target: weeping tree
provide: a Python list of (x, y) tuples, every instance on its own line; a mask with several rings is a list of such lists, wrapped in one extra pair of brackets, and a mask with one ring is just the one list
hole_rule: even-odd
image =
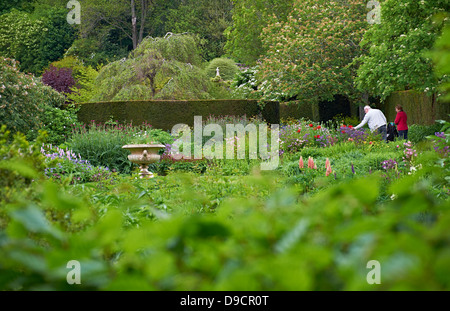
[(200, 68), (201, 60), (197, 39), (191, 35), (168, 34), (164, 37), (144, 39), (137, 49), (131, 52), (129, 57), (109, 64), (101, 70), (94, 84), (98, 91), (95, 97), (90, 101), (131, 100), (168, 99), (205, 99), (214, 98), (215, 86)]

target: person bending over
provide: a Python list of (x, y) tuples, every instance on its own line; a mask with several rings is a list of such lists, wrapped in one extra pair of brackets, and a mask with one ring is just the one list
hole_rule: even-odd
[(382, 111), (378, 109), (373, 109), (369, 106), (367, 104), (364, 108), (365, 115), (361, 123), (355, 127), (354, 128), (354, 129), (358, 129), (362, 127), (367, 123), (369, 128), (372, 132), (376, 131), (380, 134), (381, 134), (383, 141), (387, 142), (386, 141), (387, 135), (387, 126), (386, 128), (387, 123), (386, 118)]

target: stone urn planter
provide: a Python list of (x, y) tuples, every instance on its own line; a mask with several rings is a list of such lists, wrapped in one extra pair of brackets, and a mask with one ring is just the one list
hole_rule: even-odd
[(140, 178), (152, 178), (154, 177), (153, 173), (148, 171), (148, 165), (152, 163), (158, 162), (160, 159), (160, 155), (158, 154), (159, 150), (164, 149), (166, 145), (158, 144), (129, 144), (131, 145), (126, 145), (121, 148), (130, 150), (131, 154), (127, 156), (130, 162), (140, 165)]

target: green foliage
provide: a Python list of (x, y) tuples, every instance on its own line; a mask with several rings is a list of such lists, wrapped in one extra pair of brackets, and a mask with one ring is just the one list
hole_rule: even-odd
[(232, 26), (228, 27), (225, 32), (227, 39), (225, 46), (225, 51), (235, 59), (248, 65), (253, 66), (262, 55), (265, 55), (267, 49), (263, 46), (262, 39), (263, 39), (262, 32), (263, 28), (267, 26), (269, 22), (269, 16), (275, 15), (281, 22), (286, 20), (292, 8), (294, 1), (278, 0), (233, 0), (232, 16), (233, 22)]
[(235, 63), (232, 59), (224, 58), (216, 58), (209, 62), (209, 63), (205, 70), (206, 70), (206, 75), (210, 78), (212, 78), (216, 77), (216, 69), (219, 68), (219, 73), (220, 77), (224, 80), (233, 80), (234, 77), (239, 70), (239, 69)]
[[(378, 197), (383, 190), (380, 176), (353, 179), (330, 187), (310, 197), (300, 197), (296, 186), (282, 186), (276, 174), (254, 175), (244, 177), (196, 176), (176, 174), (150, 180), (123, 179), (121, 184), (102, 187), (79, 185), (67, 189), (47, 182), (35, 190), (40, 198), (36, 203), (26, 200), (6, 205), (7, 218), (2, 236), (0, 287), (5, 289), (24, 290), (50, 289), (55, 290), (74, 289), (66, 283), (67, 262), (74, 259), (80, 261), (83, 281), (76, 289), (95, 290), (300, 290), (448, 290), (450, 285), (446, 272), (450, 201), (434, 197), (428, 190), (442, 175), (439, 170), (431, 166), (423, 169), (423, 173), (405, 177), (386, 189), (393, 198), (379, 202)], [(367, 283), (367, 262), (374, 259), (381, 263), (381, 284), (375, 288)]]
[(430, 58), (423, 53), (431, 48), (439, 35), (443, 24), (432, 19), (435, 14), (450, 9), (448, 2), (444, 0), (430, 1), (410, 0), (399, 2), (395, 0), (386, 0), (381, 3), (381, 23), (372, 25), (364, 36), (361, 45), (367, 51), (369, 55), (362, 55), (358, 60), (361, 64), (358, 70), (358, 75), (355, 81), (358, 89), (366, 91), (373, 95), (380, 96), (382, 100), (395, 91), (413, 89), (422, 92), (435, 93), (438, 81), (433, 72), (433, 65)]
[[(10, 134), (5, 125), (2, 125), (0, 129), (0, 206), (13, 199), (15, 195), (27, 196), (30, 185), (43, 177), (38, 173), (44, 171), (45, 165), (44, 156), (40, 153), (39, 145), (43, 143), (47, 135), (41, 132), (37, 138), (35, 144), (30, 144), (26, 139), (25, 135), (21, 133), (15, 133), (11, 139)], [(4, 211), (0, 209), (0, 218)], [(2, 227), (0, 222), (0, 228)]]
[(94, 37), (82, 38), (76, 39), (64, 55), (66, 57), (76, 57), (86, 65), (95, 68), (123, 58), (127, 56), (129, 52), (127, 47), (122, 46), (117, 42), (111, 42), (116, 40), (110, 35), (106, 35), (98, 39)]
[(44, 85), (31, 75), (27, 75), (19, 71), (17, 62), (11, 59), (0, 57), (0, 80), (2, 81), (0, 87), (0, 124), (6, 125), (9, 130), (14, 133), (19, 131), (26, 134), (29, 139), (34, 139), (37, 135), (38, 130), (43, 126), (43, 106), (49, 106), (45, 109), (49, 110), (53, 107), (60, 107), (64, 104), (65, 98), (50, 87)]
[(258, 83), (256, 79), (256, 74), (258, 66), (248, 68), (241, 71), (238, 71), (233, 80), (231, 86), (233, 98), (248, 99), (257, 99), (261, 96), (257, 92)]
[(316, 102), (332, 100), (337, 93), (357, 100), (360, 96), (353, 86), (353, 78), (357, 70), (352, 64), (353, 58), (360, 55), (362, 51), (358, 45), (367, 26), (365, 18), (365, 5), (360, 1), (353, 0), (345, 1), (345, 6), (340, 2), (318, 1), (313, 0), (309, 1), (296, 1), (286, 21), (281, 21), (275, 16), (270, 17), (267, 27), (263, 29), (262, 41), (267, 51), (264, 56), (256, 76), (259, 83), (258, 89), (265, 99), (290, 100), (295, 99)]
[(81, 158), (89, 161), (94, 166), (103, 166), (116, 171), (126, 174), (130, 173), (133, 165), (127, 158), (129, 152), (121, 147), (130, 143), (130, 139), (126, 132), (116, 127), (110, 127), (107, 125), (97, 125), (94, 123), (88, 128), (83, 127), (74, 128), (71, 138), (66, 143), (75, 154), (80, 154)]
[(94, 86), (94, 82), (98, 75), (98, 71), (90, 66), (84, 66), (83, 62), (79, 58), (72, 56), (67, 56), (62, 59), (56, 62), (54, 62), (50, 65), (59, 68), (71, 68), (73, 77), (75, 79), (76, 83), (75, 87), (71, 87), (72, 93), (65, 94), (70, 101), (76, 103), (88, 102), (96, 95), (97, 91)]
[(28, 0), (10, 0), (8, 1), (2, 1), (0, 4), (0, 15), (7, 13), (13, 9), (15, 9), (23, 11), (31, 11), (32, 9), (31, 5), (33, 4)]
[[(442, 34), (435, 42), (433, 49), (429, 54), (432, 58), (435, 65), (435, 71), (438, 77), (441, 79), (442, 84), (439, 89), (446, 94), (442, 99), (450, 102), (450, 67), (449, 52), (450, 48), (449, 44), (450, 40), (450, 26), (447, 20), (447, 24), (443, 28)], [(440, 18), (446, 17), (448, 21), (448, 9), (446, 14)], [(440, 97), (440, 94), (437, 95)]]
[(28, 13), (12, 10), (11, 12), (3, 15), (0, 22), (0, 53), (4, 56), (14, 58), (21, 62), (21, 69), (25, 71), (31, 71), (35, 73), (40, 69), (34, 66), (36, 53), (39, 49), (40, 41), (44, 32), (45, 26), (43, 20), (33, 20)]
[(195, 37), (188, 35), (170, 35), (164, 38), (147, 38), (130, 54), (130, 58), (114, 62), (104, 67), (100, 72), (94, 85), (97, 93), (91, 101), (127, 100), (164, 99), (206, 99), (211, 98), (209, 92), (214, 87), (200, 68), (201, 60)]
[(147, 144), (154, 143), (166, 145), (168, 144), (172, 144), (174, 139), (171, 134), (167, 132), (160, 129), (144, 129), (129, 133), (131, 140), (129, 143), (138, 144)]
[(21, 64), (21, 70), (34, 73), (40, 73), (51, 62), (56, 60), (62, 56), (65, 51), (72, 43), (74, 39), (74, 31), (66, 21), (66, 11), (63, 9), (54, 9), (46, 7), (40, 11), (36, 11), (34, 15), (15, 10), (3, 15), (0, 24), (0, 53), (4, 56), (17, 59)]
[[(40, 182), (27, 184), (28, 196), (10, 195), (0, 211), (1, 240), (0, 257), (0, 288), (16, 290), (73, 290), (66, 282), (68, 260), (77, 260), (81, 263), (82, 282), (76, 289), (95, 290), (149, 289), (161, 290), (374, 290), (367, 282), (367, 261), (376, 259), (381, 263), (381, 284), (374, 289), (385, 290), (449, 290), (450, 284), (446, 272), (450, 205), (449, 201), (448, 158), (433, 151), (422, 152), (415, 160), (416, 169), (397, 177), (396, 171), (376, 173), (384, 168), (374, 165), (387, 157), (397, 157), (410, 147), (398, 150), (396, 145), (383, 143), (362, 148), (351, 143), (341, 143), (328, 148), (309, 148), (302, 151), (303, 156), (314, 156), (318, 169), (298, 169), (298, 157), (285, 162), (280, 173), (255, 171), (247, 176), (249, 165), (242, 162), (218, 161), (209, 165), (203, 175), (199, 176), (201, 165), (186, 167), (190, 174), (173, 173), (147, 180), (116, 176), (112, 183), (77, 184)], [(41, 168), (32, 169), (22, 163), (7, 160), (0, 162), (0, 172), (16, 173), (14, 180), (38, 178)], [(22, 135), (15, 146), (0, 144), (2, 153), (22, 157), (19, 152), (29, 147)], [(324, 176), (325, 158), (330, 158), (331, 166), (336, 175)], [(38, 141), (29, 157), (37, 156), (37, 163), (43, 163)], [(448, 138), (449, 123), (441, 122)], [(448, 139), (439, 142), (448, 146)], [(225, 172), (233, 167), (238, 171)]]
[(92, 166), (89, 161), (83, 160), (79, 154), (77, 155), (70, 150), (52, 146), (53, 145), (46, 145), (41, 147), (41, 151), (46, 157), (47, 167), (44, 172), (47, 177), (55, 181), (64, 183), (77, 184), (91, 182), (96, 182), (103, 183), (108, 182), (112, 183), (114, 175), (109, 169), (108, 167), (102, 167)]
[[(164, 19), (162, 26), (164, 30), (157, 30), (160, 37), (168, 32), (179, 33), (189, 33), (198, 34), (200, 38), (201, 55), (206, 61), (222, 56), (224, 53), (223, 49), (226, 39), (224, 34), (224, 30), (231, 25), (231, 16), (232, 0), (189, 0), (181, 1), (173, 1), (167, 9), (163, 9), (164, 3), (157, 3), (156, 7), (160, 7), (161, 16), (153, 15), (156, 18)], [(155, 29), (150, 28), (150, 32), (156, 33)]]
[(79, 125), (76, 113), (77, 109), (73, 107), (69, 107), (62, 109), (56, 107), (52, 107), (48, 105), (42, 105), (41, 107), (43, 111), (41, 119), (44, 125), (42, 129), (46, 131), (48, 136), (47, 139), (47, 143), (58, 145), (65, 143), (67, 139), (71, 136), (73, 127)]
[(137, 49), (132, 52), (130, 56), (137, 59), (140, 56), (152, 57), (154, 52), (160, 53), (167, 61), (171, 60), (183, 63), (188, 63), (194, 66), (200, 66), (202, 61), (199, 55), (198, 43), (196, 37), (192, 35), (168, 33), (165, 37), (149, 38), (141, 43)]
[(423, 125), (413, 124), (409, 126), (408, 127), (408, 138), (411, 142), (416, 143), (425, 140), (427, 136), (434, 135), (434, 133), (439, 131), (441, 129), (442, 125), (438, 123), (436, 123), (432, 125)]

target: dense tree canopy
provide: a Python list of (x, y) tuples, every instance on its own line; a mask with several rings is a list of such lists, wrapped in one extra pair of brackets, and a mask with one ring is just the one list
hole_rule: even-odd
[[(442, 34), (436, 41), (433, 50), (430, 54), (435, 64), (435, 71), (439, 79), (441, 79), (442, 83), (439, 87), (438, 94), (438, 98), (441, 95), (446, 95), (441, 97), (442, 100), (447, 102), (447, 105), (450, 101), (450, 23), (447, 18), (447, 23), (443, 30)], [(442, 16), (448, 18), (449, 14)], [(444, 94), (439, 94), (442, 92)]]
[[(171, 1), (178, 5), (164, 12), (165, 18), (164, 32), (182, 33), (187, 32), (193, 34), (197, 34), (201, 37), (200, 45), (202, 49), (202, 55), (205, 60), (210, 60), (222, 56), (224, 53), (223, 49), (226, 41), (224, 34), (225, 29), (231, 25), (232, 19), (231, 13), (232, 5), (232, 0), (185, 0), (181, 1)], [(154, 33), (160, 36), (166, 33)]]
[(14, 9), (10, 12), (2, 15), (0, 22), (0, 55), (7, 57), (11, 57), (21, 62), (21, 70), (35, 73), (41, 73), (50, 62), (58, 60), (71, 45), (75, 38), (75, 31), (66, 21), (66, 12), (62, 9), (53, 9), (49, 7), (38, 9), (32, 14), (20, 11)]
[(440, 12), (449, 11), (450, 7), (448, 0), (435, 0), (431, 1), (419, 0), (406, 0), (402, 1), (392, 0), (381, 1), (381, 23), (372, 25), (364, 36), (361, 46), (368, 51), (368, 55), (363, 55), (357, 60), (361, 63), (356, 81), (357, 87), (361, 90), (367, 90), (373, 95), (379, 96), (383, 99), (394, 91), (413, 89), (423, 92), (434, 93), (439, 81), (433, 73), (433, 65), (431, 59), (423, 54), (432, 47), (442, 28), (442, 23), (432, 18)]
[(281, 21), (274, 15), (269, 20), (269, 24), (263, 31), (263, 43), (267, 50), (266, 55), (262, 58), (257, 77), (261, 84), (259, 88), (265, 98), (282, 100), (291, 99), (306, 99), (314, 101), (332, 100), (334, 95), (340, 94), (355, 97), (357, 93), (353, 86), (353, 80), (356, 68), (352, 64), (353, 58), (360, 55), (362, 51), (358, 44), (368, 24), (366, 20), (367, 11), (364, 4), (357, 0), (336, 1), (314, 0), (296, 1), (287, 21)]
[(233, 9), (232, 11), (233, 25), (226, 30), (227, 40), (225, 47), (226, 52), (238, 61), (250, 65), (254, 65), (261, 55), (265, 54), (266, 49), (263, 45), (262, 40), (262, 29), (267, 26), (269, 17), (275, 15), (281, 21), (285, 21), (291, 11), (294, 0), (233, 0)]

